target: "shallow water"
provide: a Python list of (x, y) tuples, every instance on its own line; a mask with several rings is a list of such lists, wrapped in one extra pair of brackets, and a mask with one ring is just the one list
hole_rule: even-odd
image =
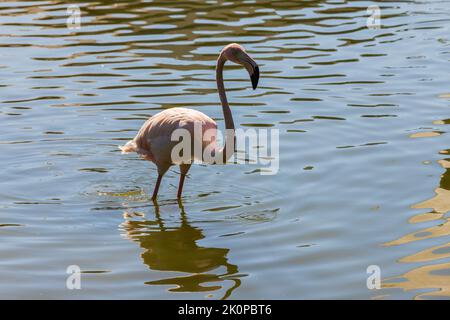
[[(152, 1), (79, 1), (82, 17), (79, 31), (66, 28), (67, 4), (57, 1), (1, 2), (0, 7), (0, 168), (0, 298), (226, 299), (296, 299), (329, 298), (378, 299), (450, 299), (450, 145), (446, 138), (450, 121), (448, 71), (450, 52), (450, 1), (312, 1), (292, 2)], [(253, 92), (244, 69), (228, 66), (224, 75), (236, 126), (243, 128), (271, 128), (280, 130), (280, 163), (277, 175), (261, 175), (257, 164), (214, 166), (193, 165), (185, 186), (183, 206), (175, 200), (179, 169), (173, 168), (163, 180), (158, 208), (153, 205), (149, 196), (156, 179), (156, 167), (132, 154), (122, 156), (116, 146), (133, 137), (146, 118), (166, 108), (185, 106), (207, 113), (223, 127), (222, 113), (215, 87), (214, 69), (218, 51), (229, 42), (240, 42), (260, 65), (260, 87)], [(67, 266), (78, 265), (82, 270), (82, 290), (66, 290)], [(381, 30), (366, 28), (366, 7), (375, 3), (382, 8)], [(382, 282), (381, 290), (368, 290), (366, 282), (369, 265), (380, 266)]]

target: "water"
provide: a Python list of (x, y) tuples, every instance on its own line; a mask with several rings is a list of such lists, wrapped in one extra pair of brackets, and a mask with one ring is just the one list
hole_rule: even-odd
[[(132, 1), (77, 1), (83, 15), (79, 31), (66, 28), (67, 3), (55, 1), (0, 3), (0, 149), (0, 298), (222, 299), (284, 299), (337, 298), (372, 299), (450, 298), (450, 162), (448, 137), (449, 107), (448, 65), (450, 54), (450, 1), (304, 1), (300, 2)], [(187, 179), (182, 206), (175, 199), (178, 176), (176, 167), (167, 174), (161, 187), (159, 206), (154, 207), (149, 195), (156, 180), (156, 167), (132, 154), (122, 156), (116, 146), (133, 137), (147, 117), (169, 107), (184, 106), (203, 111), (224, 126), (214, 79), (215, 60), (220, 49), (229, 42), (240, 42), (261, 66), (260, 88), (253, 92), (244, 69), (227, 66), (224, 78), (236, 125), (241, 128), (271, 128), (280, 130), (280, 166), (277, 175), (259, 175), (259, 165), (193, 166)], [(81, 290), (66, 290), (67, 266), (78, 265), (83, 270)], [(381, 30), (366, 28), (367, 6), (378, 3), (382, 12)], [(381, 267), (382, 290), (367, 290), (367, 267), (371, 265)]]

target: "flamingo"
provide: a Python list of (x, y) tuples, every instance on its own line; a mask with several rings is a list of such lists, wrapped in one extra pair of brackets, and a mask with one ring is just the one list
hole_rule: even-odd
[[(257, 87), (259, 78), (259, 68), (255, 61), (249, 56), (241, 45), (233, 43), (224, 47), (219, 54), (216, 67), (216, 77), (217, 87), (221, 103), (227, 133), (223, 147), (219, 149), (215, 144), (215, 133), (209, 139), (210, 143), (206, 143), (208, 139), (203, 135), (208, 129), (217, 132), (217, 125), (215, 121), (203, 113), (192, 109), (177, 107), (164, 110), (149, 118), (143, 125), (135, 137), (124, 145), (119, 147), (123, 153), (137, 152), (143, 159), (153, 162), (157, 166), (158, 176), (151, 200), (156, 201), (161, 181), (163, 176), (171, 166), (176, 164), (172, 159), (172, 151), (177, 142), (171, 140), (175, 130), (182, 128), (188, 130), (192, 145), (195, 139), (199, 139), (202, 150), (208, 147), (212, 149), (212, 154), (216, 154), (225, 163), (234, 154), (235, 128), (231, 111), (226, 96), (223, 80), (223, 67), (227, 60), (243, 66), (248, 71), (254, 91)], [(179, 164), (180, 170), (180, 176), (177, 197), (180, 201), (182, 193), (185, 177), (191, 166), (192, 161), (187, 161)], [(202, 128), (200, 137), (194, 133), (195, 123), (200, 123)], [(194, 148), (191, 148), (192, 152), (190, 158), (194, 161)]]

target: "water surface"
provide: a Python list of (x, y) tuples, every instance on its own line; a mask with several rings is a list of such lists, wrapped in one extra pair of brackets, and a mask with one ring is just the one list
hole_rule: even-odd
[[(80, 1), (81, 30), (67, 29), (67, 3), (60, 1), (9, 1), (0, 3), (0, 173), (0, 298), (225, 299), (300, 299), (323, 298), (382, 299), (448, 299), (450, 295), (450, 144), (447, 140), (447, 126), (450, 122), (448, 71), (450, 52), (450, 1), (171, 1)], [(236, 126), (244, 128), (272, 128), (280, 130), (280, 167), (277, 175), (261, 175), (259, 165), (193, 166), (186, 182), (182, 206), (175, 199), (178, 176), (177, 167), (167, 173), (161, 188), (159, 206), (154, 206), (149, 195), (156, 180), (156, 167), (134, 155), (121, 155), (116, 146), (133, 137), (146, 118), (164, 109), (183, 106), (205, 112), (223, 126), (223, 119), (215, 85), (215, 61), (221, 48), (231, 42), (241, 42), (261, 67), (260, 87), (254, 92), (243, 68), (228, 67), (224, 75)], [(77, 264), (83, 270), (81, 290), (66, 290), (66, 267)], [(381, 6), (382, 26), (378, 31), (366, 28), (367, 6), (374, 4)], [(368, 290), (366, 269), (372, 264), (381, 267), (382, 290)]]

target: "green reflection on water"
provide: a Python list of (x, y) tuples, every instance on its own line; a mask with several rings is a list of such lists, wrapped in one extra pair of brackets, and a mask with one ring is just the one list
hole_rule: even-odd
[[(227, 299), (235, 289), (241, 285), (241, 278), (247, 275), (239, 274), (238, 266), (228, 262), (227, 256), (229, 249), (223, 248), (205, 247), (198, 245), (197, 241), (205, 238), (202, 230), (191, 225), (184, 210), (183, 204), (179, 201), (180, 215), (180, 224), (176, 227), (166, 227), (160, 213), (160, 207), (155, 204), (155, 220), (126, 220), (122, 225), (126, 238), (139, 243), (140, 247), (144, 249), (141, 255), (143, 262), (152, 270), (181, 272), (190, 274), (186, 276), (180, 276), (144, 282), (148, 285), (164, 285), (175, 286), (168, 290), (172, 292), (212, 292), (224, 288), (225, 292), (220, 299)], [(231, 286), (227, 288), (227, 282), (232, 282)], [(226, 272), (218, 272), (223, 267)]]

